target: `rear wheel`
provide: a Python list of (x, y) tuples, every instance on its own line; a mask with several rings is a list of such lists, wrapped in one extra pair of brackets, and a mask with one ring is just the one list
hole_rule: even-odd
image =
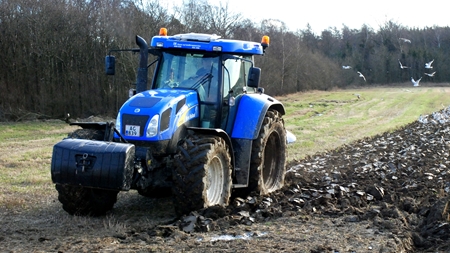
[(173, 190), (174, 205), (177, 213), (180, 216), (194, 210), (218, 205), (223, 206), (228, 206), (230, 197), (232, 184), (231, 173), (231, 159), (228, 148), (224, 140), (220, 137), (208, 135), (195, 134), (191, 131), (189, 135), (179, 146), (179, 150), (175, 158), (176, 160), (173, 173), (173, 179), (174, 183)]
[[(58, 199), (62, 204), (65, 211), (72, 215), (83, 215), (97, 216), (104, 215), (107, 211), (111, 210), (116, 202), (119, 191), (88, 188), (76, 185), (66, 185), (56, 184), (56, 189), (59, 194)], [(104, 131), (92, 129), (78, 129), (68, 135), (68, 138), (98, 140), (103, 140), (104, 136)]]
[(254, 191), (261, 195), (265, 195), (282, 188), (284, 184), (286, 156), (286, 133), (283, 120), (280, 113), (277, 111), (268, 111), (265, 117), (258, 136), (253, 142), (252, 147), (249, 181), (249, 187), (237, 189), (237, 195), (247, 195)]

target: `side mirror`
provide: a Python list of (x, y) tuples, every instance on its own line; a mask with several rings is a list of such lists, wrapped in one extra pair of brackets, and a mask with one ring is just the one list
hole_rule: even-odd
[(105, 58), (105, 69), (106, 75), (114, 75), (115, 73), (115, 57), (111, 55), (107, 55)]
[(260, 81), (261, 69), (256, 67), (251, 67), (249, 71), (248, 79), (247, 82), (247, 86), (249, 87), (258, 88), (260, 83)]

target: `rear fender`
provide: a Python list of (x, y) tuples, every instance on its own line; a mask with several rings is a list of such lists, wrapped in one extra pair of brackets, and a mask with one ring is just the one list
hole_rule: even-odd
[(239, 102), (237, 111), (231, 136), (232, 139), (256, 139), (259, 133), (262, 123), (267, 111), (270, 109), (278, 110), (283, 116), (285, 113), (285, 109), (281, 102), (272, 97), (265, 94), (247, 94), (241, 97)]

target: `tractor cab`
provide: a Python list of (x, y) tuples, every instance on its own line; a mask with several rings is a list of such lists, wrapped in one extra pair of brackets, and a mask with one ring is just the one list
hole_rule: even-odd
[(234, 106), (242, 95), (246, 93), (254, 93), (259, 85), (260, 69), (253, 67), (253, 55), (262, 54), (263, 50), (260, 43), (255, 43), (251, 45), (246, 44), (241, 41), (221, 40), (219, 36), (215, 35), (193, 33), (168, 36), (166, 29), (161, 29), (160, 36), (153, 37), (151, 47), (157, 50), (151, 51), (158, 56), (158, 62), (151, 89), (187, 89), (196, 90), (199, 96), (201, 128), (213, 128), (230, 129), (233, 123)]
[(193, 52), (177, 51), (170, 50), (162, 52), (159, 62), (154, 80), (152, 84), (152, 89), (184, 89), (197, 90), (199, 97), (201, 127), (208, 128), (219, 128), (226, 129), (226, 126), (231, 123), (229, 119), (229, 115), (240, 96), (245, 93), (253, 93), (256, 89), (247, 87), (247, 77), (251, 67), (251, 56), (243, 56), (237, 57), (229, 55)]

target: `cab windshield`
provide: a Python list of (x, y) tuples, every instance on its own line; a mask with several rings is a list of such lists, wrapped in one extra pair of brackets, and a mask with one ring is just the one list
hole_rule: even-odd
[(161, 62), (159, 66), (158, 72), (154, 86), (155, 89), (164, 88), (173, 88), (196, 89), (194, 90), (202, 89), (207, 93), (211, 90), (211, 86), (217, 86), (218, 82), (218, 72), (219, 56), (215, 55), (179, 52), (163, 52), (160, 60)]

